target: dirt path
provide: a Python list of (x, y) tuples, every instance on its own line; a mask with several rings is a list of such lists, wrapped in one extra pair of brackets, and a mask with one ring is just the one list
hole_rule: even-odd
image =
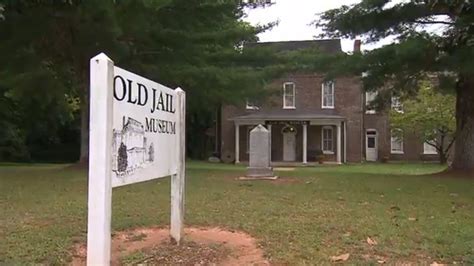
[[(221, 245), (230, 250), (230, 254), (225, 257), (220, 259), (217, 263), (219, 265), (269, 265), (269, 262), (264, 258), (262, 250), (258, 248), (255, 239), (246, 233), (229, 231), (218, 228), (185, 228), (185, 241), (191, 241), (206, 246)], [(120, 258), (137, 251), (155, 248), (169, 244), (169, 229), (165, 228), (140, 228), (116, 233), (113, 238), (112, 243), (112, 265), (120, 265)], [(84, 244), (75, 248), (75, 253), (71, 265), (85, 265), (86, 257), (86, 248)]]

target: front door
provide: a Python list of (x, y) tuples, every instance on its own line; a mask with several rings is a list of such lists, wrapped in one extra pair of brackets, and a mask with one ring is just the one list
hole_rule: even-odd
[(286, 161), (295, 161), (296, 159), (296, 132), (284, 132), (283, 135), (283, 160)]
[(378, 159), (378, 151), (377, 136), (377, 132), (374, 130), (367, 130), (366, 135), (366, 161), (377, 161)]

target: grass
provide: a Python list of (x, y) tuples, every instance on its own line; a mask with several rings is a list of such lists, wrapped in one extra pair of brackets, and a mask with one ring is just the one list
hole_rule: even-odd
[[(295, 171), (276, 173), (286, 178), (276, 183), (265, 181), (237, 181), (233, 179), (243, 174), (246, 169), (242, 166), (189, 162), (187, 172), (186, 205), (186, 226), (218, 226), (247, 232), (256, 238), (271, 262), (295, 264), (329, 264), (331, 256), (350, 253), (349, 264), (376, 264), (381, 258), (388, 263), (412, 262), (417, 264), (436, 262), (474, 264), (474, 184), (473, 180), (431, 177), (425, 175), (443, 170), (442, 166), (429, 164), (366, 164), (299, 168)], [(2, 164), (0, 168), (0, 264), (29, 264), (33, 263), (64, 264), (71, 260), (71, 248), (76, 242), (85, 242), (87, 215), (87, 175), (85, 171), (71, 169), (64, 165), (32, 165)], [(121, 230), (133, 227), (161, 225), (166, 227), (169, 223), (169, 178), (117, 188), (113, 192), (113, 230)], [(373, 246), (366, 244), (367, 237), (375, 239), (378, 244)]]

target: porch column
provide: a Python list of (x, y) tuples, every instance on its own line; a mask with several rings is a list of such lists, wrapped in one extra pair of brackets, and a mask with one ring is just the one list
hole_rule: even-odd
[(306, 164), (307, 162), (307, 124), (303, 124), (303, 164)]
[(344, 149), (343, 147), (344, 153), (343, 162), (346, 163), (347, 163), (347, 126), (347, 122), (344, 122), (343, 130), (344, 136), (343, 135), (344, 143)]
[(272, 143), (271, 144), (272, 136), (272, 126), (273, 125), (269, 124), (267, 125), (267, 129), (269, 133), (269, 160), (271, 164), (271, 159)]
[(239, 140), (240, 140), (239, 135), (239, 129), (240, 127), (238, 123), (235, 123), (235, 164), (240, 163), (239, 157), (240, 153), (239, 149), (240, 145)]
[(342, 149), (341, 142), (341, 123), (340, 121), (337, 125), (337, 163), (340, 164), (341, 162)]

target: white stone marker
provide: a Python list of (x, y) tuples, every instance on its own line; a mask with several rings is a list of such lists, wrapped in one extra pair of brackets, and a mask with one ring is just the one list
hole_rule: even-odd
[(249, 159), (249, 166), (247, 169), (247, 177), (254, 178), (272, 178), (274, 177), (272, 168), (270, 166), (270, 153), (269, 155), (270, 147), (270, 133), (263, 125), (259, 125), (250, 131)]
[(182, 235), (184, 215), (185, 157), (185, 92), (180, 88), (173, 90), (162, 85), (117, 67), (103, 52), (90, 60), (90, 106), (89, 181), (87, 252), (87, 265), (109, 265), (111, 253), (111, 210), (112, 188), (163, 177), (171, 176), (171, 226), (170, 235), (179, 244)]

